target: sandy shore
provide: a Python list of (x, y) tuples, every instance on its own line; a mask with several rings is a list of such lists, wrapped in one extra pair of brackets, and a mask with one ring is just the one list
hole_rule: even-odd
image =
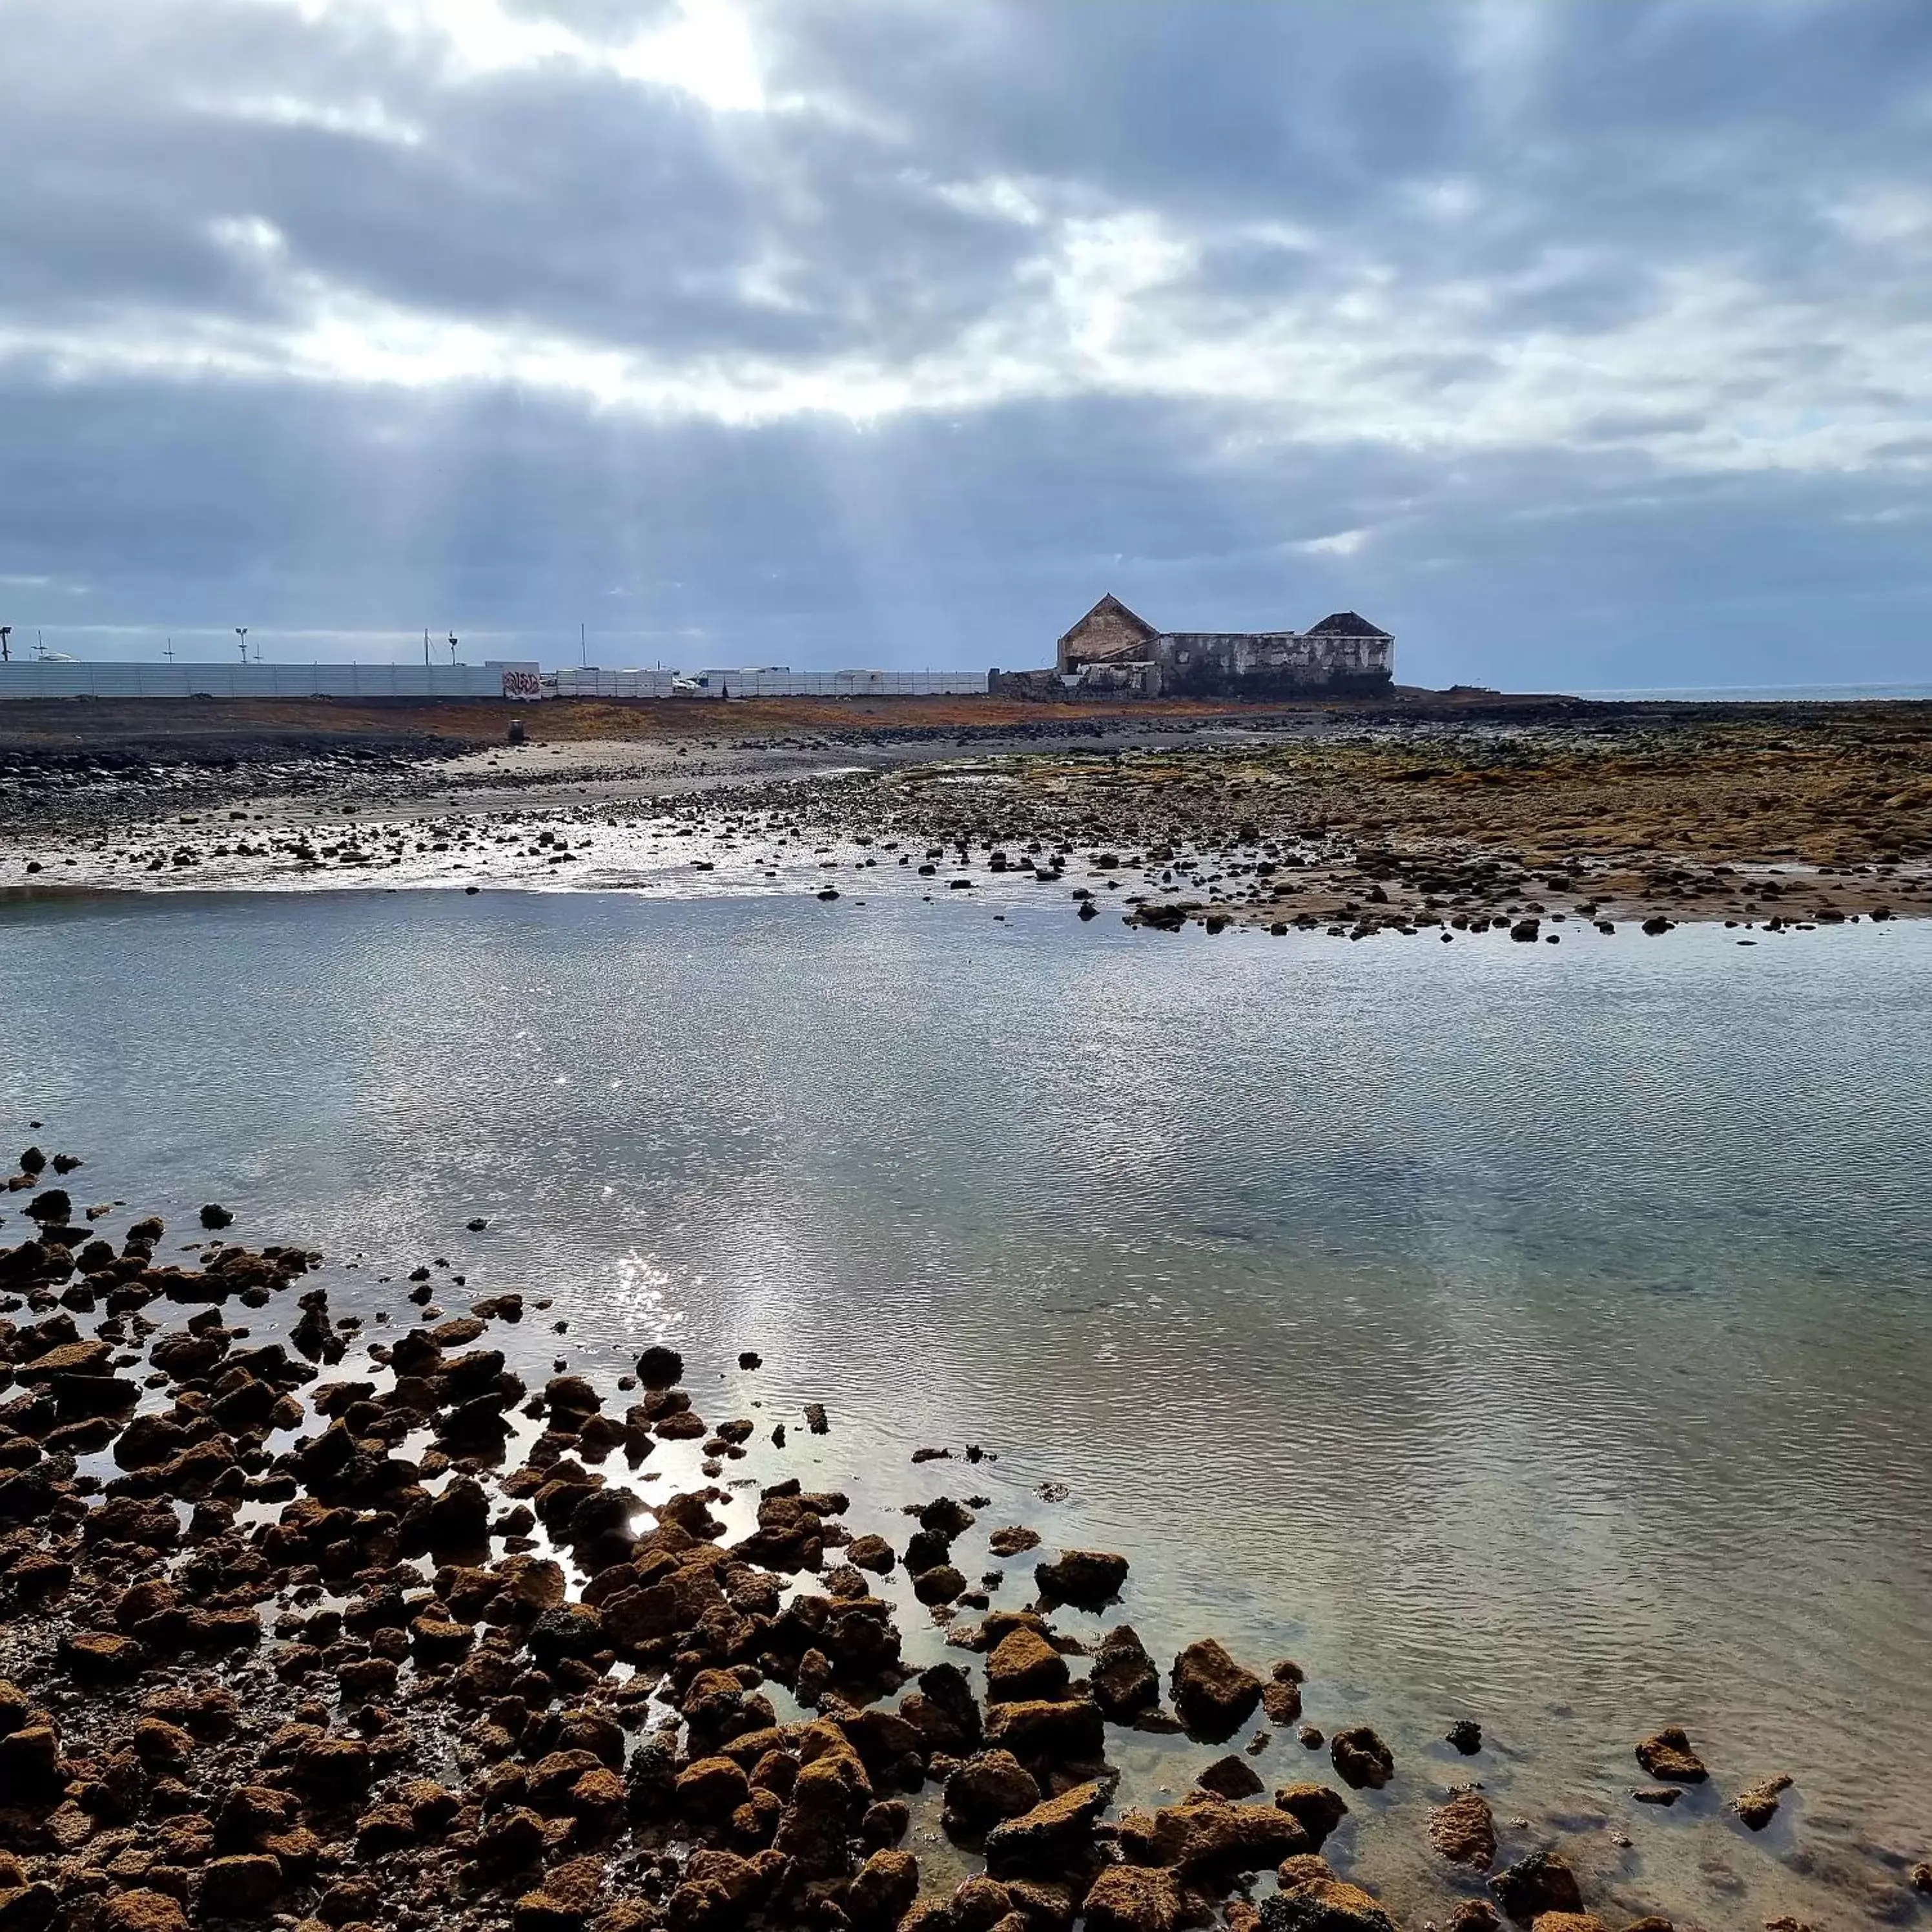
[[(689, 886), (820, 890), (856, 868), (880, 890), (881, 861), (923, 890), (1027, 887), (1156, 927), (1238, 922), (1348, 934), (1454, 933), (1504, 922), (1519, 938), (1559, 939), (1564, 923), (1723, 920), (1751, 933), (1932, 910), (1932, 706), (1922, 704), (1676, 705), (1460, 698), (1287, 709), (977, 705), (962, 700), (494, 706), (10, 706), (0, 717), (0, 888), (314, 884), (346, 869), (395, 884)], [(530, 742), (500, 742), (513, 716)]]

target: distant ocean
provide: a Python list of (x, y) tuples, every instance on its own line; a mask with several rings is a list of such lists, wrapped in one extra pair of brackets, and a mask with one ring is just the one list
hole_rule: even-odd
[(1753, 702), (1798, 701), (1854, 702), (1895, 699), (1932, 700), (1932, 682), (1868, 685), (1804, 685), (1738, 687), (1652, 688), (1623, 689), (1586, 689), (1570, 694), (1597, 700)]

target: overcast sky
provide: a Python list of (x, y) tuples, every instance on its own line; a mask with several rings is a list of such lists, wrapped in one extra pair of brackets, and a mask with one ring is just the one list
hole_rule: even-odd
[(1168, 628), (1297, 628), (1349, 606), (1397, 634), (1400, 676), (1544, 688), (1932, 679), (1932, 15), (1928, 0), (0, 0), (0, 621), (80, 656), (209, 656), (245, 622), (273, 658), (394, 657), (423, 627), (462, 634), (465, 653), (575, 662), (581, 622), (593, 662), (1006, 667), (1047, 662), (1054, 636), (1106, 590)]

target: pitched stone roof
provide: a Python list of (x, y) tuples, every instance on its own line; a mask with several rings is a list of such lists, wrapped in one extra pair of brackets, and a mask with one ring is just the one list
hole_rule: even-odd
[(1352, 610), (1332, 614), (1316, 624), (1306, 634), (1388, 638), (1391, 636)]
[(1144, 639), (1150, 639), (1160, 634), (1155, 627), (1141, 618), (1110, 592), (1106, 595), (1058, 640), (1064, 644), (1084, 625), (1096, 617), (1110, 615), (1123, 620)]

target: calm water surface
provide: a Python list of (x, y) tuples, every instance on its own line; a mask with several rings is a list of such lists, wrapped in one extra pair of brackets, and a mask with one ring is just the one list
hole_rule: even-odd
[[(1412, 1773), (1357, 1810), (1412, 1808), (1474, 1774), (1507, 1814), (1574, 1832), (1596, 1896), (1741, 1926), (1795, 1902), (1826, 1917), (1904, 1898), (1884, 1860), (1932, 1852), (1932, 928), (1860, 926), (1744, 950), (1720, 929), (1544, 946), (1162, 936), (944, 905), (422, 893), (98, 900), (0, 910), (0, 1120), (91, 1155), (81, 1193), (176, 1210), (232, 1198), (254, 1238), (307, 1239), (366, 1270), (327, 1276), (338, 1309), (379, 1269), (446, 1256), (471, 1286), (554, 1294), (568, 1334), (525, 1322), (526, 1360), (615, 1370), (649, 1339), (677, 1342), (707, 1413), (826, 1402), (834, 1433), (794, 1446), (880, 1499), (980, 1489), (1006, 1520), (1130, 1555), (1132, 1618), (1156, 1651), (1211, 1629), (1250, 1658), (1298, 1657), (1315, 1723), (1374, 1720)], [(1720, 1787), (1662, 1815), (1631, 1806), (1631, 1741), (1666, 1720), (1689, 1726)], [(1720, 1796), (1776, 1769), (1800, 1782), (1761, 1840), (1721, 1819)], [(1423, 1876), (1409, 1834), (1368, 1839), (1360, 1869), (1398, 1894)], [(1459, 1714), (1478, 1717), (1495, 1747), (1468, 1766), (1431, 1742)], [(908, 1468), (911, 1445), (973, 1442), (998, 1462)], [(1264, 1775), (1316, 1774), (1291, 1741), (1273, 1745)]]

